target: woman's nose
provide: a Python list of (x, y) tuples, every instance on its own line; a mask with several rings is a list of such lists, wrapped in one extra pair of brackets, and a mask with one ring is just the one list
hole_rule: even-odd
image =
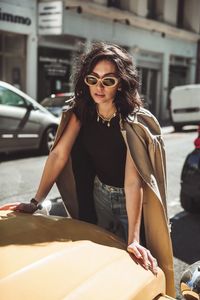
[(96, 86), (98, 87), (96, 88), (104, 88), (104, 87), (101, 80), (98, 81)]

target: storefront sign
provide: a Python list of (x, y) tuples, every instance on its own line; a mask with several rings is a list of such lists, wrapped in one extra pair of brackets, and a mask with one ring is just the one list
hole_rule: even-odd
[(29, 26), (30, 26), (31, 22), (31, 19), (27, 17), (27, 18), (22, 16), (16, 15), (10, 13), (4, 12), (3, 12), (0, 7), (0, 21), (4, 21), (14, 23), (23, 24)]
[(50, 76), (54, 76), (65, 77), (68, 71), (69, 67), (68, 68), (69, 62), (69, 61), (65, 59), (56, 57), (39, 56), (39, 62), (41, 62), (42, 63), (45, 70), (45, 75)]
[(56, 57), (40, 56), (39, 57), (39, 62), (47, 63), (45, 62), (52, 63), (61, 63), (68, 64), (71, 62), (67, 59), (65, 59)]
[(39, 14), (38, 19), (39, 25), (38, 23), (39, 33), (41, 35), (47, 35), (51, 34), (55, 35), (62, 34), (63, 30), (63, 2), (61, 1), (56, 1), (52, 2), (43, 2), (39, 3), (38, 8), (39, 6), (39, 10), (38, 14)]
[(67, 71), (67, 67), (66, 65), (58, 64), (45, 64), (44, 66), (45, 72), (47, 76), (60, 77), (65, 77), (67, 73), (68, 69)]
[(9, 4), (0, 2), (0, 29), (12, 32), (20, 33), (25, 34), (33, 33), (35, 29), (36, 31), (35, 24), (35, 19), (36, 15), (35, 14), (35, 10), (32, 8), (26, 8), (19, 6)]

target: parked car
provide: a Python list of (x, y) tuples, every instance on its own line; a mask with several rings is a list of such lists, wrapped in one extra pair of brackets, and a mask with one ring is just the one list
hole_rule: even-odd
[(200, 84), (190, 84), (192, 85), (187, 85), (174, 87), (171, 91), (170, 96), (170, 112), (172, 120), (172, 123), (174, 127), (175, 131), (181, 131), (182, 127), (185, 125), (199, 125), (200, 115)]
[(199, 125), (198, 131), (198, 135), (194, 142), (195, 146), (195, 149), (190, 153), (187, 156), (184, 163), (181, 175), (181, 184), (180, 199), (182, 207), (187, 211), (193, 213), (200, 213), (200, 127)]
[(166, 295), (165, 275), (159, 267), (157, 277), (150, 271), (145, 270), (141, 265), (135, 262), (127, 252), (125, 243), (113, 234), (104, 230), (97, 226), (84, 222), (64, 217), (48, 216), (41, 215), (38, 213), (31, 215), (13, 212), (9, 210), (0, 210), (0, 230), (1, 234), (0, 245), (1, 269), (0, 267), (0, 280), (1, 300), (9, 300), (18, 299), (22, 300), (33, 299), (42, 300), (46, 299), (50, 300), (65, 299), (87, 300), (91, 299), (100, 300), (104, 299), (115, 300), (127, 299), (138, 300), (165, 300), (174, 299)]
[(53, 114), (58, 117), (61, 115), (63, 109), (67, 103), (68, 100), (72, 98), (74, 94), (72, 93), (59, 93), (57, 94), (52, 94), (48, 97), (47, 97), (43, 100), (42, 100), (40, 104), (48, 110)]
[(26, 94), (18, 89), (7, 83), (0, 81), (0, 152), (12, 152), (31, 149), (38, 149), (44, 154), (48, 153), (54, 141), (57, 128), (60, 120), (53, 115), (36, 101)]

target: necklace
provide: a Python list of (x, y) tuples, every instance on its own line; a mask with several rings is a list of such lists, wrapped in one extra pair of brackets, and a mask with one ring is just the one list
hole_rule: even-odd
[(114, 113), (113, 113), (108, 117), (104, 117), (99, 113), (98, 109), (96, 109), (97, 115), (97, 122), (99, 122), (101, 118), (103, 125), (106, 121), (107, 123), (107, 127), (110, 127), (110, 121), (117, 115), (117, 111), (116, 109)]

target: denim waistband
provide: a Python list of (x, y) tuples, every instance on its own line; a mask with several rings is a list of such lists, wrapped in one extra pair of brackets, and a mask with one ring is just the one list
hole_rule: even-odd
[(124, 188), (116, 187), (108, 185), (105, 184), (101, 182), (99, 178), (96, 176), (95, 178), (95, 182), (96, 182), (105, 190), (109, 192), (115, 192), (124, 194)]

